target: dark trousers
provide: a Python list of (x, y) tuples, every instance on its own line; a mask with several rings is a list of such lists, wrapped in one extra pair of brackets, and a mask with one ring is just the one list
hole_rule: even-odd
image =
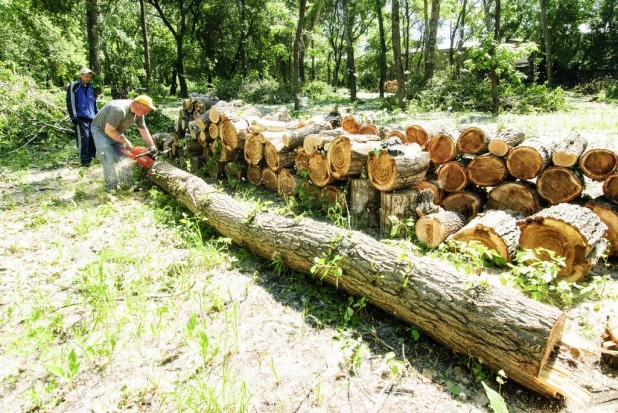
[(76, 133), (76, 141), (79, 155), (80, 155), (82, 165), (89, 165), (96, 154), (96, 149), (93, 137), (91, 131), (91, 125), (92, 121), (85, 119), (79, 119), (77, 125), (75, 125)]

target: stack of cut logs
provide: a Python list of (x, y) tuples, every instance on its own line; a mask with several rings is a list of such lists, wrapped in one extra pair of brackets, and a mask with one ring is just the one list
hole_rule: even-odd
[[(498, 252), (506, 263), (512, 259), (517, 249), (547, 249), (565, 258), (566, 265), (558, 274), (563, 279), (577, 281), (584, 277), (610, 244), (609, 255), (618, 255), (618, 157), (612, 149), (598, 143), (589, 142), (581, 135), (526, 138), (522, 132), (507, 131), (491, 135), (479, 127), (470, 127), (460, 132), (446, 131), (442, 128), (430, 125), (413, 124), (402, 130), (379, 127), (355, 114), (334, 120), (332, 112), (328, 117), (293, 122), (285, 108), (263, 117), (255, 108), (240, 101), (226, 102), (203, 96), (193, 96), (183, 101), (174, 135), (156, 135), (160, 149), (169, 151), (172, 156), (188, 160), (192, 172), (205, 169), (210, 177), (249, 181), (285, 195), (322, 200), (326, 206), (338, 208), (349, 216), (357, 229), (379, 227), (383, 234), (390, 234), (396, 218), (401, 222), (409, 218), (414, 224), (417, 238), (432, 248), (445, 241), (456, 247), (459, 242), (477, 241)], [(585, 187), (585, 178), (603, 182), (603, 196), (585, 202), (581, 196)]]

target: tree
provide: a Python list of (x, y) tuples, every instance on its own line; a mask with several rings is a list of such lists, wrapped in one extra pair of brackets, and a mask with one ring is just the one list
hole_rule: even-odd
[(545, 51), (546, 69), (548, 86), (552, 89), (554, 85), (553, 80), (553, 75), (552, 64), (553, 58), (551, 50), (551, 41), (547, 17), (547, 0), (539, 0), (540, 6), (540, 21), (542, 29), (544, 42), (545, 46)]
[(436, 50), (438, 25), (440, 16), (440, 10), (441, 0), (431, 0), (431, 18), (430, 16), (428, 35), (425, 50), (425, 81), (430, 80), (433, 76), (435, 68), (436, 57), (435, 48)]
[(385, 3), (383, 0), (375, 0), (376, 4), (376, 14), (378, 22), (379, 32), (379, 44), (380, 42), (379, 61), (380, 74), (379, 85), (379, 94), (380, 98), (384, 98), (384, 84), (386, 80), (387, 72), (386, 56), (387, 50), (386, 46), (384, 25), (383, 20), (382, 13), (382, 9)]
[(155, 8), (164, 24), (168, 29), (174, 38), (176, 43), (176, 58), (175, 69), (179, 80), (181, 97), (188, 97), (188, 90), (185, 76), (184, 61), (184, 52), (183, 48), (186, 36), (190, 28), (194, 27), (199, 17), (199, 12), (202, 0), (144, 0)]
[(146, 18), (145, 7), (144, 0), (140, 0), (141, 22), (142, 28), (142, 32), (144, 55), (144, 63), (146, 75), (146, 88), (149, 94), (150, 92), (151, 75), (150, 56), (150, 52), (148, 40)]
[(392, 0), (392, 46), (397, 76), (397, 98), (400, 109), (405, 110), (406, 106), (406, 97), (405, 74), (402, 60), (400, 36), (400, 27), (399, 20), (400, 22), (399, 7), (399, 0)]
[(300, 44), (302, 40), (302, 29), (304, 25), (304, 20), (306, 8), (306, 0), (300, 0), (299, 5), (299, 16), (298, 20), (296, 33), (294, 41), (294, 49), (293, 53), (294, 63), (294, 72), (293, 76), (294, 88), (294, 107), (296, 111), (300, 110), (300, 88), (299, 71), (299, 67), (301, 63), (299, 59), (300, 55), (299, 51), (300, 49)]
[(346, 47), (346, 60), (348, 72), (347, 81), (348, 87), (350, 91), (350, 101), (357, 101), (356, 92), (356, 79), (354, 55), (353, 36), (354, 15), (351, 9), (350, 0), (342, 0), (344, 27), (344, 32)]
[(89, 65), (92, 70), (97, 74), (101, 74), (101, 66), (99, 58), (100, 49), (99, 45), (98, 22), (98, 9), (97, 0), (86, 0), (87, 14), (87, 35), (88, 39)]

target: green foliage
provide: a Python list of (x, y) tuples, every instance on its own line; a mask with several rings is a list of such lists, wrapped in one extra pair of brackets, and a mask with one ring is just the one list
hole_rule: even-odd
[(483, 382), (481, 382), (485, 390), (487, 396), (490, 402), (490, 406), (492, 410), (496, 413), (509, 413), (508, 408), (503, 398), (499, 393), (492, 389)]
[(228, 101), (231, 100), (238, 99), (240, 89), (243, 81), (239, 78), (228, 79), (224, 78), (217, 78), (214, 82), (214, 93), (219, 99)]
[(482, 71), (489, 70), (492, 65), (496, 65), (496, 74), (501, 80), (505, 80), (513, 84), (520, 84), (525, 76), (523, 73), (517, 71), (515, 67), (514, 62), (524, 57), (528, 56), (532, 53), (538, 51), (538, 46), (534, 43), (522, 43), (518, 45), (507, 43), (498, 44), (495, 48), (495, 52), (493, 57), (489, 52), (493, 44), (490, 40), (485, 40), (482, 45), (471, 47), (468, 51), (468, 58), (464, 63), (467, 69), (471, 71)]
[(288, 103), (293, 101), (293, 92), (291, 84), (282, 83), (273, 79), (261, 79), (263, 80), (258, 80), (243, 82), (238, 91), (238, 98), (253, 103), (273, 104), (282, 103)]
[(338, 96), (333, 90), (332, 86), (328, 85), (325, 81), (314, 80), (314, 81), (305, 82), (302, 86), (301, 91), (302, 95), (308, 97), (312, 99), (321, 100), (325, 100), (336, 99)]
[(560, 87), (552, 89), (544, 85), (512, 85), (507, 83), (503, 83), (498, 86), (498, 91), (500, 98), (500, 103), (502, 108), (507, 111), (519, 114), (524, 114), (542, 112), (553, 112), (564, 109), (566, 105), (566, 100), (564, 91)]

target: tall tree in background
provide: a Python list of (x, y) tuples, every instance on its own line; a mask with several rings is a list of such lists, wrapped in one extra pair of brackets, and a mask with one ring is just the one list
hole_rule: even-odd
[[(175, 73), (178, 78), (180, 85), (180, 93), (181, 97), (188, 97), (188, 89), (185, 76), (184, 61), (184, 52), (183, 48), (185, 39), (190, 27), (194, 27), (199, 17), (199, 12), (202, 0), (144, 0), (155, 8), (164, 24), (168, 29), (174, 38), (176, 43), (176, 52)], [(175, 18), (176, 22), (171, 20)]]
[[(461, 62), (465, 32), (465, 28), (467, 9), (467, 0), (463, 0), (456, 22), (452, 29), (450, 40), (450, 48), (449, 59), (451, 66), (455, 67), (454, 77), (458, 77), (460, 72)], [(455, 38), (457, 38), (457, 44), (455, 48)]]
[(376, 14), (378, 22), (380, 47), (379, 60), (380, 77), (379, 80), (379, 94), (380, 98), (384, 98), (384, 83), (386, 82), (387, 70), (387, 64), (386, 60), (387, 50), (385, 38), (385, 34), (384, 25), (382, 14), (382, 8), (384, 7), (385, 1), (381, 0), (375, 0), (376, 6)]
[(392, 46), (397, 76), (397, 98), (400, 109), (405, 110), (406, 104), (406, 97), (405, 74), (403, 64), (401, 51), (400, 30), (400, 25), (399, 0), (392, 0)]
[(441, 0), (431, 0), (431, 16), (429, 22), (429, 27), (427, 40), (425, 50), (425, 81), (429, 80), (433, 77), (435, 68), (436, 58), (436, 53), (437, 35), (440, 12)]
[(87, 26), (88, 50), (88, 57), (90, 68), (97, 74), (101, 74), (101, 66), (99, 58), (99, 47), (98, 24), (98, 7), (97, 0), (86, 0), (87, 14), (86, 18)]
[[(330, 82), (336, 90), (339, 83), (339, 73), (341, 65), (341, 61), (344, 48), (344, 30), (342, 30), (343, 22), (340, 0), (333, 0), (329, 5), (329, 10), (326, 14), (326, 20), (324, 26), (324, 32), (328, 43), (332, 51), (333, 52), (328, 54), (327, 65), (330, 66), (331, 58), (333, 61), (332, 78)], [(328, 70), (329, 75), (332, 70)]]
[(350, 0), (342, 0), (344, 27), (344, 32), (346, 47), (346, 60), (348, 72), (347, 80), (347, 84), (350, 91), (350, 100), (354, 102), (357, 100), (356, 91), (356, 75), (355, 71), (354, 48), (353, 42), (354, 16), (350, 2)]
[(151, 75), (150, 56), (150, 52), (148, 40), (146, 16), (144, 0), (140, 0), (141, 23), (142, 29), (142, 34), (144, 54), (144, 61), (146, 76), (146, 89), (148, 93), (150, 93)]
[(540, 20), (543, 34), (545, 49), (546, 70), (548, 86), (552, 88), (554, 87), (553, 76), (553, 57), (551, 47), (551, 41), (547, 17), (547, 0), (539, 0), (540, 6)]
[[(495, 2), (494, 17), (494, 26), (492, 46), (490, 47), (489, 52), (492, 62), (489, 69), (489, 77), (491, 81), (492, 98), (493, 110), (493, 114), (497, 116), (500, 110), (498, 91), (498, 75), (497, 70), (498, 62), (496, 56), (496, 50), (501, 40), (501, 0), (493, 0)], [(486, 20), (489, 29), (491, 26), (490, 10), (492, 0), (488, 0), (484, 0)]]
[(293, 52), (294, 67), (293, 70), (294, 94), (294, 107), (296, 111), (300, 110), (300, 90), (299, 67), (301, 63), (299, 58), (300, 56), (300, 50), (302, 38), (302, 33), (306, 8), (306, 0), (300, 0), (299, 5), (299, 15), (295, 37), (294, 41)]

